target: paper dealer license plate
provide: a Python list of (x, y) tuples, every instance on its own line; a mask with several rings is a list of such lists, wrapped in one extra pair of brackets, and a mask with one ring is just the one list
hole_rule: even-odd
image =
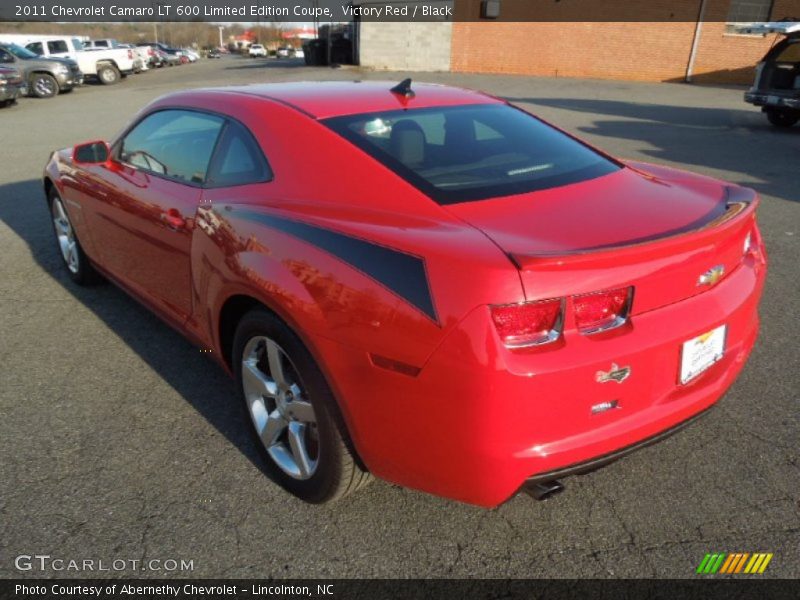
[(683, 385), (696, 377), (722, 358), (725, 350), (726, 326), (722, 325), (710, 331), (685, 342), (682, 347), (680, 374), (680, 381)]

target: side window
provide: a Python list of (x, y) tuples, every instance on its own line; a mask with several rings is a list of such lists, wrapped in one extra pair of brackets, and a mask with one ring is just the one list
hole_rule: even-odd
[(272, 173), (266, 160), (261, 150), (251, 134), (245, 127), (238, 123), (229, 121), (221, 138), (208, 175), (208, 185), (212, 187), (223, 187), (263, 182), (271, 180)]
[(0, 48), (0, 63), (11, 63), (15, 62), (13, 56), (8, 52), (4, 49)]
[(68, 53), (69, 51), (66, 41), (62, 40), (54, 40), (52, 41), (48, 41), (47, 44), (48, 50), (50, 54)]
[(770, 18), (775, 0), (731, 0), (727, 16), (725, 33), (730, 34), (741, 35), (737, 29), (737, 25), (756, 22), (770, 21)]
[(92, 44), (96, 47), (103, 48), (107, 48), (109, 43), (105, 40), (97, 40)]
[(156, 112), (146, 117), (135, 126), (119, 144), (118, 159), (136, 168), (167, 177), (184, 183), (202, 184), (205, 180), (210, 160), (224, 122), (222, 118), (196, 111), (171, 109)]
[(40, 56), (44, 54), (43, 45), (41, 42), (34, 42), (26, 45), (26, 49)]
[(800, 41), (796, 41), (788, 44), (784, 50), (774, 59), (777, 62), (800, 63)]

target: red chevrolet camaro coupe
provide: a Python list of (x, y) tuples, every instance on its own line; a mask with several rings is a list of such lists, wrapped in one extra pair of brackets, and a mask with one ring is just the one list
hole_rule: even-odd
[(196, 90), (170, 94), (147, 106), (113, 142), (91, 142), (53, 153), (44, 173), (44, 185), (64, 265), (77, 284), (104, 278), (114, 281), (216, 358), (235, 378), (269, 475), (290, 492), (311, 503), (332, 500), (358, 488), (373, 475), (420, 490), (484, 506), (497, 505), (522, 489), (540, 498), (560, 489), (559, 478), (592, 469), (674, 432), (713, 405), (736, 378), (755, 342), (759, 321), (757, 313), (767, 262), (755, 215), (758, 198), (751, 189), (664, 167), (618, 160), (498, 98), (483, 93), (406, 81), (398, 85), (375, 82), (296, 83)]

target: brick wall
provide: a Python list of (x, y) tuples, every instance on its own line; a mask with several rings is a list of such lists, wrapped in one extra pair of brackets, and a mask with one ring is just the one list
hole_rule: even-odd
[[(654, 22), (574, 22), (575, 19), (598, 18), (598, 11), (608, 8), (603, 2), (511, 2), (505, 0), (502, 5), (502, 19), (562, 19), (549, 22), (502, 22), (486, 21), (453, 23), (451, 65), (452, 71), (655, 81), (683, 81), (686, 75), (700, 0), (651, 0), (645, 16)], [(731, 0), (708, 0), (694, 67), (694, 81), (712, 83), (751, 83), (756, 63), (774, 43), (776, 36), (746, 36), (725, 34), (725, 21)], [(772, 19), (800, 15), (800, 0), (775, 0)], [(457, 15), (475, 18), (479, 14), (480, 0), (462, 0), (457, 6)]]
[(615, 79), (640, 80), (665, 80), (682, 78), (685, 73), (694, 27), (694, 23), (597, 23), (593, 22), (502, 23), (454, 23), (451, 62), (453, 71)]

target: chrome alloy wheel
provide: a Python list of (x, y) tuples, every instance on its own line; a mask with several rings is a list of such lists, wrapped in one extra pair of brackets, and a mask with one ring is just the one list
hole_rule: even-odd
[(311, 403), (306, 400), (297, 371), (290, 358), (278, 344), (265, 336), (255, 336), (248, 341), (242, 355), (242, 384), (246, 401), (253, 424), (268, 454), (281, 470), (294, 479), (305, 480), (313, 476), (318, 467), (320, 446), (315, 412)]
[(37, 95), (44, 97), (47, 97), (55, 95), (57, 91), (56, 85), (57, 85), (53, 79), (46, 77), (39, 77), (34, 80), (34, 89)]
[(58, 242), (63, 258), (67, 266), (71, 273), (77, 274), (79, 269), (79, 258), (76, 239), (69, 219), (60, 198), (54, 197), (52, 203), (52, 216)]

